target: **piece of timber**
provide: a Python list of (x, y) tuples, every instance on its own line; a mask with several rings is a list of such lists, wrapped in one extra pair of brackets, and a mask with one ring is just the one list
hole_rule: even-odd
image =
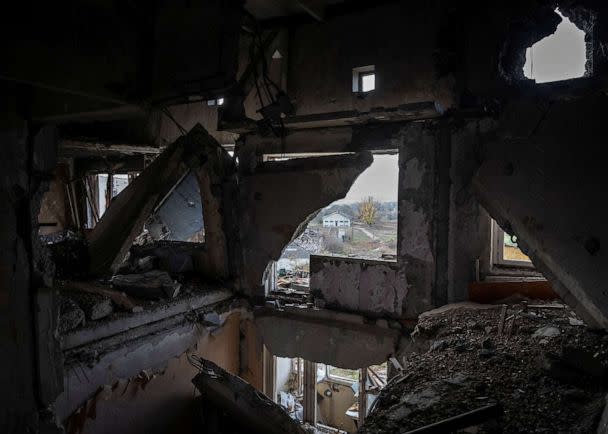
[(113, 200), (101, 219), (88, 236), (90, 257), (91, 259), (90, 270), (93, 274), (102, 275), (115, 271), (123, 256), (141, 231), (145, 221), (159, 200), (165, 197), (187, 170), (199, 167), (206, 161), (206, 149), (220, 146), (201, 125), (197, 123), (189, 133), (179, 138), (161, 154)]
[(229, 419), (241, 427), (246, 428), (248, 433), (265, 434), (305, 434), (304, 429), (295, 421), (277, 404), (240, 378), (229, 373), (208, 360), (197, 358), (196, 363), (200, 365), (200, 372), (192, 381), (202, 395), (202, 405), (207, 405), (224, 410), (227, 414)]

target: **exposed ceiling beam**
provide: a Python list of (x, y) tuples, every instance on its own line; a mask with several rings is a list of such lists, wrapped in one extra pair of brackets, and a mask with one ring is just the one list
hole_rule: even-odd
[(307, 13), (315, 19), (320, 22), (324, 21), (325, 13), (325, 0), (296, 0), (296, 3)]

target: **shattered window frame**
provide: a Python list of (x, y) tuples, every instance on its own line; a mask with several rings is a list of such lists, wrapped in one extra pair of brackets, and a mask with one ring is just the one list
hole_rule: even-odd
[[(330, 381), (350, 385), (360, 382), (361, 370), (356, 368), (355, 370), (336, 367), (325, 364), (325, 378)], [(332, 374), (332, 370), (347, 371), (357, 372), (357, 378), (355, 379), (350, 378), (336, 374)]]

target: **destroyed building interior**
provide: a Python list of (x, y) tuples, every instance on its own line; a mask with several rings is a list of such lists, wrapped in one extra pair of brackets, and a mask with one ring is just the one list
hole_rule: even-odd
[(608, 193), (601, 148), (608, 140), (608, 4), (603, 0), (422, 1), (390, 0), (101, 0), (76, 2), (21, 2), (6, 12), (1, 32), (0, 115), (0, 292), (2, 400), (0, 426), (1, 433), (202, 433), (608, 433), (608, 207), (601, 198)]

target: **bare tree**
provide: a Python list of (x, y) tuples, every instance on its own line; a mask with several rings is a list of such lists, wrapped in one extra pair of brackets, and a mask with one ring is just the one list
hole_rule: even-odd
[(358, 209), (359, 214), (358, 218), (366, 224), (370, 226), (376, 222), (378, 211), (378, 207), (377, 203), (371, 195), (358, 204)]

